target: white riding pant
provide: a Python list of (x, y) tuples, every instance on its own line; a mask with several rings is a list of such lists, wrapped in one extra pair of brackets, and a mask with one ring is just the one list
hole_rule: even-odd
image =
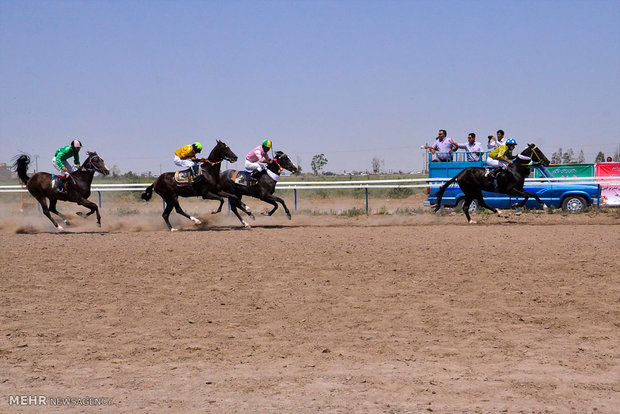
[(487, 158), (486, 162), (489, 165), (496, 168), (506, 168), (507, 164), (506, 162), (499, 160), (498, 160), (491, 158)]
[(245, 160), (245, 169), (248, 171), (253, 171), (255, 170), (259, 172), (263, 170), (266, 166), (267, 165), (266, 163), (256, 162), (251, 162), (247, 160)]
[(191, 168), (195, 165), (194, 161), (190, 159), (182, 159), (179, 157), (175, 155), (174, 160), (174, 164), (182, 168), (182, 170), (186, 169)]
[(67, 178), (66, 177), (68, 172), (69, 173), (73, 173), (75, 171), (74, 170), (70, 163), (66, 160), (63, 161), (63, 165), (67, 168), (67, 173), (65, 173), (58, 165), (56, 161), (56, 157), (53, 157), (52, 160), (53, 167), (58, 171), (61, 173), (55, 175), (63, 177)]

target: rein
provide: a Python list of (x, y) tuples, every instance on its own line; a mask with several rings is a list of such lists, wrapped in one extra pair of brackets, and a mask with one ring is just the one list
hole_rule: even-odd
[[(92, 159), (95, 157), (91, 155), (91, 156), (88, 157), (82, 165), (81, 168), (82, 169), (86, 171), (92, 172), (96, 171), (94, 167), (92, 165)], [(88, 166), (87, 168), (87, 164), (88, 162)]]
[(204, 159), (203, 162), (205, 162), (211, 165), (212, 166), (214, 166), (222, 163), (223, 160), (217, 161), (218, 162), (214, 162), (210, 161), (207, 157), (207, 159)]
[(271, 161), (273, 162), (278, 166), (279, 170), (278, 175), (282, 173), (283, 167), (278, 163), (277, 158), (275, 158)]

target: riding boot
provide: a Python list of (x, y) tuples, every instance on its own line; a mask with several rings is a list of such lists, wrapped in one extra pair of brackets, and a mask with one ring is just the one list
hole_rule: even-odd
[(250, 175), (250, 178), (256, 180), (258, 179), (258, 176), (262, 170), (255, 169), (257, 170), (253, 170)]

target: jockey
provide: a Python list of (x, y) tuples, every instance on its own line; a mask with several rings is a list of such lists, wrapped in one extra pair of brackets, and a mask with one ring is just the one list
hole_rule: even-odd
[[(60, 179), (54, 187), (54, 191), (58, 193), (64, 193), (64, 181), (68, 176), (71, 173), (80, 168), (79, 154), (82, 144), (79, 140), (75, 139), (67, 146), (59, 148), (55, 153), (55, 155), (52, 160), (53, 161), (53, 165), (60, 173), (55, 175)], [(73, 168), (67, 160), (73, 156), (75, 166)]]
[(191, 169), (194, 175), (198, 174), (197, 173), (196, 168), (196, 154), (202, 152), (202, 146), (200, 142), (195, 142), (195, 143), (183, 146), (175, 151), (174, 164), (182, 168), (180, 171), (187, 169)]
[[(505, 144), (501, 145), (489, 153), (486, 161), (488, 165), (497, 169), (506, 169), (508, 165), (513, 163), (512, 160), (516, 158), (512, 153), (517, 144), (516, 140), (512, 138), (506, 140)], [(497, 170), (491, 173), (494, 177)]]
[(266, 166), (271, 160), (268, 153), (272, 146), (272, 142), (269, 140), (264, 140), (261, 145), (257, 147), (252, 150), (246, 155), (245, 162), (245, 169), (252, 172), (250, 177), (254, 178), (262, 171), (264, 170)]

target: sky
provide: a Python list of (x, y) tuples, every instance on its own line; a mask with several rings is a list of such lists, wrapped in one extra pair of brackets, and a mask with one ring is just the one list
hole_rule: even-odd
[(312, 156), (323, 153), (328, 160), (325, 171), (371, 170), (373, 157), (383, 160), (385, 170), (420, 171), (423, 166), (423, 144), (433, 142), (440, 128), (456, 141), (463, 142), (471, 131), (485, 144), (487, 136), (502, 129), (521, 146), (534, 141), (549, 157), (560, 147), (584, 151), (588, 163), (601, 151), (610, 156), (620, 145), (620, 1), (507, 1), (362, 1), (257, 1), (139, 0), (65, 1), (0, 1), (0, 162), (8, 162), (20, 152), (37, 155), (41, 171), (51, 171), (54, 151), (77, 137), (89, 151), (97, 151), (109, 167), (115, 165), (123, 172), (174, 171), (173, 154), (178, 147), (197, 141), (203, 143), (205, 157), (220, 138), (240, 157), (236, 167), (241, 168), (245, 154), (266, 138), (309, 173)]

